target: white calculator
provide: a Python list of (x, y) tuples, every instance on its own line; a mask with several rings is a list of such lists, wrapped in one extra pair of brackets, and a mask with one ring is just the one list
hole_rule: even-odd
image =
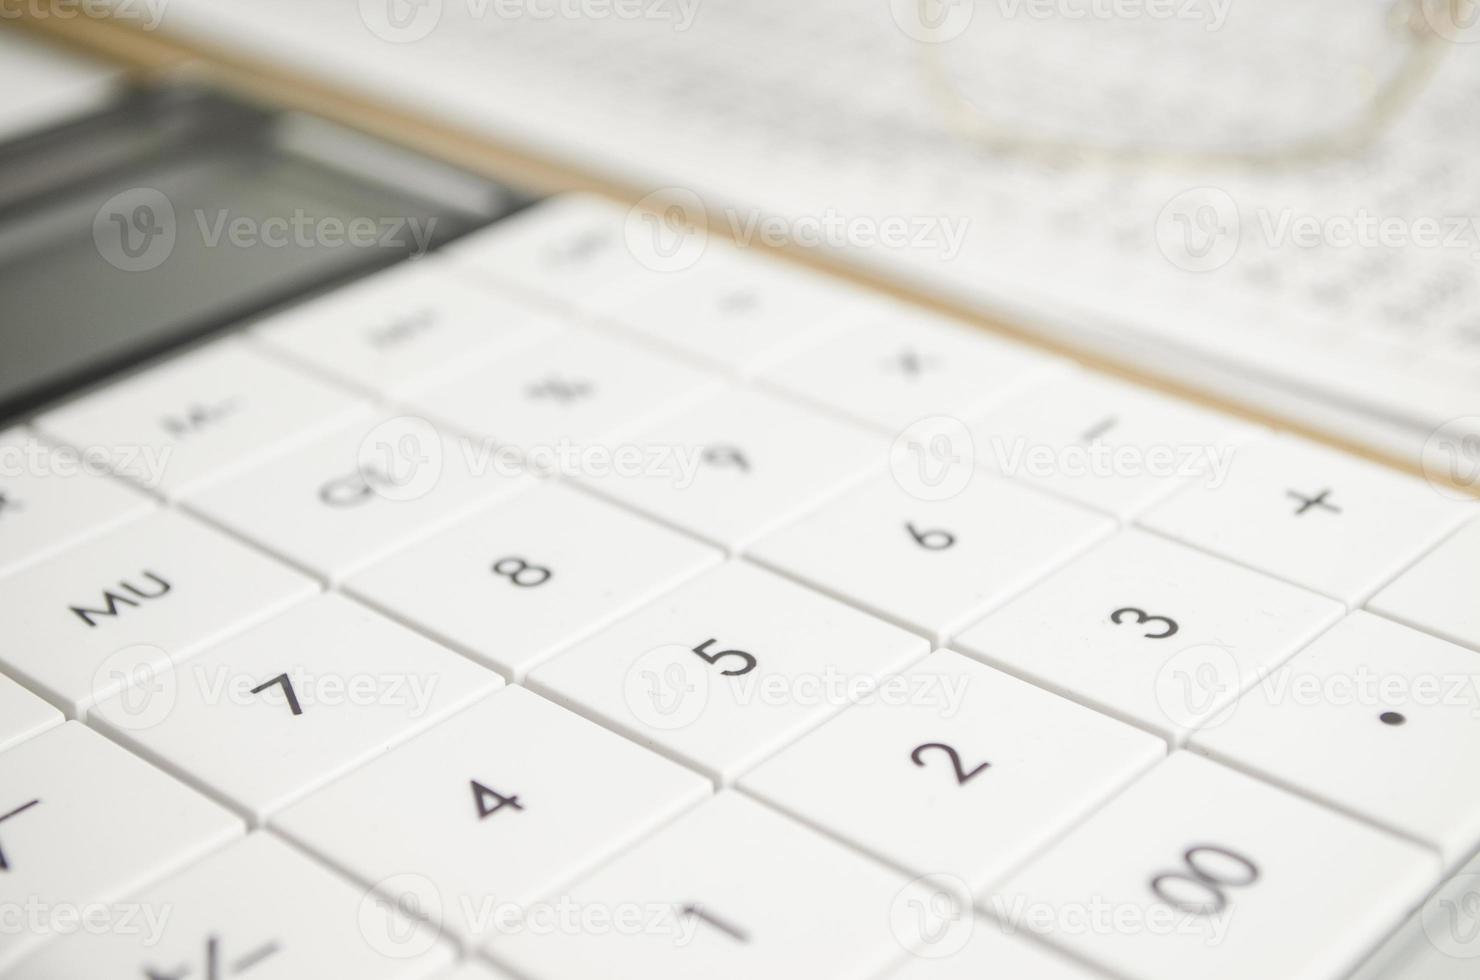
[[(0, 149), (0, 894), (0, 977), (22, 980), (691, 980), (1157, 980), (1408, 976), (1384, 965), (1421, 946), (1435, 978), (1480, 972), (1480, 509), (1455, 481), (1406, 473), (1168, 395), (614, 200), (573, 194), (537, 201), (326, 124), (189, 92), (159, 92)], [(89, 166), (68, 172), (58, 149), (86, 139)]]

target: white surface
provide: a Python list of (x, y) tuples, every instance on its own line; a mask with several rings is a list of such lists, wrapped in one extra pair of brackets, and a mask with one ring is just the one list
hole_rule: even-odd
[[(1432, 845), (1453, 865), (1470, 855), (1480, 843), (1480, 806), (1467, 776), (1480, 766), (1480, 659), (1471, 651), (1361, 611), (1331, 629), (1193, 737), (1192, 748)], [(1398, 724), (1384, 723), (1384, 715), (1397, 715)]]
[[(140, 928), (76, 933), (24, 962), (13, 975), (18, 980), (51, 980), (58, 977), (151, 976), (354, 977), (369, 980), (424, 980), (452, 961), (452, 947), (437, 941), (430, 928), (415, 923), (394, 909), (367, 908), (364, 892), (273, 837), (256, 832), (139, 894), (135, 900), (148, 910), (169, 911), (157, 936)], [(165, 972), (184, 967), (187, 973)]]
[(1141, 531), (1127, 530), (1094, 549), (958, 636), (954, 646), (997, 667), (1178, 741), (1339, 619), (1344, 611), (1339, 603)]
[(765, 372), (763, 379), (799, 396), (868, 423), (895, 435), (922, 417), (945, 414), (968, 420), (1052, 375), (1064, 363), (1027, 347), (999, 340), (986, 333), (909, 307), (875, 302), (864, 323)]
[(1214, 484), (1222, 480), (1254, 430), (1243, 422), (1101, 376), (1076, 372), (1057, 377), (1013, 400), (972, 427), (976, 457), (981, 467), (1020, 479), (1124, 520), (1184, 485)]
[(0, 653), (6, 669), (74, 715), (92, 703), (131, 684), (145, 701), (152, 697), (162, 670), (227, 635), (270, 616), (317, 591), (313, 581), (187, 516), (164, 511), (132, 522), (7, 579), (0, 596), (0, 621), (7, 623), (7, 636)]
[[(1018, 908), (1022, 926), (1124, 975), (1153, 980), (1243, 980), (1250, 977), (1332, 980), (1342, 976), (1417, 904), (1438, 878), (1435, 856), (1411, 844), (1187, 752), (1177, 752), (1066, 837), (1051, 852), (1008, 881), (986, 905), (1008, 911)], [(1181, 911), (1154, 896), (1151, 884), (1160, 874), (1192, 875), (1184, 855), (1198, 847), (1224, 848), (1253, 863), (1258, 875), (1249, 885), (1219, 885), (1225, 904), (1221, 912), (1203, 915)], [(1240, 882), (1250, 878), (1247, 868), (1217, 853), (1197, 852), (1192, 861), (1215, 881)], [(1204, 880), (1165, 880), (1163, 893), (1189, 903), (1216, 903)], [(1098, 927), (1085, 922), (1099, 908)]]
[[(1030, 17), (1021, 6), (962, 6), (934, 33), (911, 4), (754, 0), (667, 6), (646, 17), (500, 15), (492, 6), (427, 4), (407, 21), (389, 24), (383, 7), (280, 0), (182, 0), (171, 5), (166, 30), (232, 46), (354, 91), (493, 136), (647, 191), (674, 186), (704, 195), (717, 231), (765, 241), (770, 220), (806, 247), (1009, 317), (1038, 330), (1411, 454), (1437, 424), (1476, 412), (1480, 357), (1472, 328), (1480, 294), (1473, 272), (1474, 231), (1465, 228), (1446, 245), (1419, 244), (1420, 225), (1480, 215), (1475, 186), (1463, 178), (1480, 148), (1480, 64), (1470, 43), (1437, 42), (1440, 67), (1406, 112), (1354, 149), (1324, 143), (1361, 118), (1374, 91), (1396, 75), (1413, 45), (1385, 4), (1251, 2), (1179, 16)], [(1308, 138), (1332, 152), (1265, 165), (1177, 157), (1176, 153), (1283, 150)], [(1130, 148), (1170, 148), (1174, 159), (1103, 162), (1082, 140)], [(1068, 148), (1039, 154), (983, 145), (982, 129), (1054, 144), (1070, 134)], [(1360, 219), (1402, 222), (1400, 238), (1352, 240)], [(1317, 227), (1316, 243), (1290, 227)]]
[[(8, 867), (0, 876), (0, 903), (13, 909), (70, 907), (80, 910), (88, 904), (118, 900), (221, 845), (243, 830), (240, 819), (77, 722), (70, 722), (0, 754), (0, 813), (7, 814), (35, 799), (37, 804), (0, 822), (0, 843)], [(65, 926), (25, 928), (32, 920), (22, 917), (0, 939), (0, 967), (11, 964)]]
[(85, 451), (105, 451), (120, 474), (169, 496), (177, 496), (343, 424), (366, 412), (366, 406), (341, 390), (255, 350), (243, 341), (228, 339), (187, 354), (46, 413), (36, 423), (44, 433)]
[(748, 552), (753, 559), (797, 577), (815, 587), (941, 641), (1045, 576), (1114, 530), (1113, 520), (1002, 479), (978, 474), (960, 494), (941, 500), (922, 499), (905, 489), (891, 473), (879, 473), (864, 484), (757, 542)]
[(116, 93), (119, 73), (117, 69), (7, 29), (0, 33), (0, 90), (8, 94), (0, 110), (0, 140), (21, 136), (31, 131), (63, 122), (102, 106)]
[(65, 549), (70, 545), (148, 512), (153, 502), (121, 482), (108, 478), (74, 454), (56, 449), (21, 428), (0, 433), (0, 559), (0, 574), (7, 573)]
[[(703, 779), (523, 689), (510, 688), (492, 695), (441, 725), (276, 816), (272, 825), (365, 883), (377, 886), (393, 900), (414, 902), (439, 925), (466, 940), (507, 926), (500, 909), (515, 904), (527, 915), (553, 891), (607, 857), (622, 850), (704, 798), (710, 790)], [(476, 794), (473, 782), (516, 803)]]
[(647, 455), (673, 465), (649, 466), (637, 472), (612, 471), (584, 476), (583, 482), (603, 494), (725, 548), (736, 550), (847, 487), (887, 459), (888, 440), (852, 423), (832, 419), (770, 394), (742, 388), (725, 388), (690, 408), (633, 433), (628, 441)]
[[(128, 692), (94, 706), (88, 719), (108, 734), (185, 779), (195, 781), (260, 823), (270, 812), (384, 753), (389, 748), (504, 685), (501, 677), (344, 597), (329, 595), (310, 600), (176, 667), (169, 687), (154, 701), (140, 707)], [(295, 713), (279, 678), (285, 673), (298, 709)]]
[(728, 782), (873, 687), (886, 674), (899, 671), (928, 652), (926, 640), (744, 562), (731, 562), (697, 577), (530, 673), (531, 686), (643, 743), (699, 767), (719, 782)]
[(559, 328), (557, 322), (537, 310), (475, 286), (437, 257), (401, 264), (262, 322), (253, 331), (258, 338), (333, 376), (375, 394), (388, 395), (442, 371), (457, 367), (466, 358), (482, 358), (517, 349)]
[(872, 700), (849, 709), (741, 778), (740, 788), (914, 875), (948, 874), (982, 893), (1166, 755), (1163, 741), (952, 652), (940, 650), (914, 666)]
[(1368, 608), (1423, 630), (1480, 651), (1480, 602), (1475, 601), (1475, 584), (1480, 581), (1480, 520), (1474, 520), (1446, 539), (1376, 595), (1368, 604)]
[[(1476, 511), (1476, 504), (1459, 502), (1417, 479), (1303, 440), (1280, 436), (1239, 449), (1226, 481), (1219, 486), (1191, 485), (1141, 517), (1143, 524), (1171, 537), (1357, 606)], [(1305, 503), (1323, 491), (1330, 491), (1323, 504)]]
[[(699, 977), (727, 980), (761, 977), (867, 977), (884, 965), (901, 947), (890, 929), (891, 910), (913, 898), (904, 878), (736, 793), (723, 793), (631, 849), (568, 892), (581, 907), (635, 908), (644, 914), (644, 929), (537, 935), (527, 933), (498, 937), (486, 948), (492, 957), (537, 980), (595, 980), (613, 977), (682, 980)], [(695, 906), (701, 915), (683, 912)]]
[(218, 483), (187, 499), (186, 506), (326, 580), (339, 580), (473, 512), (530, 486), (512, 466), (502, 473), (491, 456), (470, 440), (449, 437), (415, 416), (379, 417), (356, 423)]
[(516, 678), (536, 663), (715, 564), (722, 557), (713, 549), (568, 487), (545, 484), (452, 527), (351, 578), (346, 587), (351, 592), (463, 652)]
[(9, 677), (0, 675), (0, 750), (6, 749), (61, 723), (65, 718), (59, 710)]

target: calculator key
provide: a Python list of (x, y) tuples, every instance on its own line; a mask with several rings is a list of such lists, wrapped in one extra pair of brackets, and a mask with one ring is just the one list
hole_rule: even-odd
[(920, 418), (934, 415), (971, 416), (987, 410), (1063, 368), (1060, 361), (959, 322), (901, 305), (890, 305), (888, 310), (766, 371), (763, 379), (795, 395), (896, 434)]
[(887, 460), (888, 441), (852, 424), (827, 418), (770, 395), (744, 389), (727, 389), (682, 413), (672, 415), (634, 434), (628, 441), (656, 465), (584, 476), (582, 481), (605, 495), (733, 551), (800, 515), (880, 467)]
[(989, 471), (1011, 476), (1125, 520), (1185, 484), (1220, 485), (1240, 455), (1239, 447), (1255, 430), (1236, 420), (1102, 376), (1068, 371), (1001, 406), (972, 428), (977, 462)]
[(273, 817), (271, 825), (364, 883), (384, 887), (393, 902), (415, 896), (425, 915), (464, 940), (481, 936), (503, 924), (507, 905), (526, 908), (708, 796), (710, 786), (699, 777), (519, 687), (502, 690)]
[(418, 416), (401, 416), (352, 425), (186, 498), (185, 506), (326, 580), (337, 581), (463, 517), (530, 485), (521, 475), (522, 465), (499, 460), (470, 440), (449, 437)]
[(175, 359), (41, 416), (36, 423), (43, 433), (81, 449), (111, 453), (116, 472), (152, 490), (174, 498), (367, 413), (365, 404), (338, 388), (281, 363), (240, 340), (228, 339)]
[(69, 448), (50, 446), (23, 429), (0, 432), (0, 576), (61, 551), (74, 544), (151, 511), (153, 502), (121, 481), (104, 476), (101, 462), (87, 459)]
[(1103, 980), (1104, 974), (1074, 962), (1063, 955), (1038, 943), (1010, 935), (994, 920), (978, 919), (963, 946), (953, 949), (958, 928), (943, 922), (937, 925), (939, 947), (923, 946), (923, 953), (908, 955), (898, 968), (883, 975), (879, 980), (989, 980), (994, 977), (1009, 980)]
[(939, 651), (882, 685), (876, 695), (847, 710), (742, 777), (739, 787), (913, 875), (946, 874), (980, 891), (1016, 867), (1164, 756), (1166, 745), (1157, 738), (952, 652)]
[(346, 590), (466, 654), (517, 679), (533, 665), (721, 560), (719, 553), (691, 539), (566, 486), (541, 485), (415, 545), (347, 580)]
[(744, 375), (835, 334), (865, 309), (862, 293), (821, 275), (715, 243), (705, 255), (705, 261), (682, 274), (670, 276), (655, 289), (614, 307), (610, 317), (622, 326), (720, 369)]
[(0, 751), (8, 748), (61, 723), (64, 719), (62, 713), (43, 699), (8, 677), (0, 674)]
[(568, 194), (549, 199), (451, 245), (441, 253), (465, 275), (515, 290), (547, 304), (598, 314), (609, 311), (616, 297), (629, 296), (664, 283), (666, 277), (645, 267), (627, 243), (629, 209), (596, 195)]
[(884, 675), (901, 670), (928, 652), (926, 640), (752, 565), (731, 561), (698, 577), (530, 673), (529, 685), (633, 738), (705, 771), (724, 784), (874, 687)]
[(954, 644), (964, 652), (1061, 694), (1148, 729), (1176, 743), (1342, 616), (1340, 603), (1132, 528), (1095, 548), (962, 633)]
[(269, 814), (502, 686), (501, 677), (346, 598), (327, 594), (304, 603), (179, 665), (160, 689), (146, 692), (126, 691), (94, 706), (88, 718), (110, 735), (183, 778), (197, 783), (259, 824)]
[(678, 360), (646, 350), (629, 342), (581, 329), (572, 329), (556, 337), (506, 357), (471, 365), (461, 372), (407, 397), (412, 406), (455, 430), (488, 440), (491, 445), (521, 452), (539, 464), (543, 453), (563, 471), (586, 464), (586, 460), (563, 461), (557, 451), (564, 445), (583, 447), (593, 443), (615, 458), (615, 445), (601, 445), (642, 422), (681, 406), (717, 385), (718, 378)]
[(6, 588), (0, 591), (0, 622), (7, 624), (7, 637), (0, 654), (5, 669), (74, 716), (131, 683), (155, 683), (152, 674), (241, 628), (267, 618), (318, 591), (312, 580), (192, 519), (171, 511), (155, 512), (6, 579)]
[(1438, 878), (1437, 858), (1420, 847), (1188, 752), (1177, 752), (1090, 818), (994, 893), (986, 904), (997, 915), (1119, 975), (1156, 980), (1244, 980), (1253, 976), (1328, 980), (1344, 976), (1414, 908)]
[(787, 977), (869, 978), (891, 962), (902, 947), (890, 927), (892, 908), (917, 900), (902, 877), (741, 795), (725, 792), (667, 826), (563, 893), (578, 908), (608, 909), (644, 923), (640, 929), (594, 929), (560, 933), (524, 931), (496, 936), (485, 948), (489, 956), (532, 980), (595, 980), (612, 977), (670, 980)]
[(1336, 598), (1352, 606), (1360, 604), (1474, 512), (1473, 506), (1442, 496), (1420, 480), (1294, 437), (1279, 437), (1241, 448), (1225, 482), (1218, 486), (1191, 486), (1146, 514), (1141, 522), (1161, 533)]
[(1406, 624), (1480, 651), (1480, 603), (1474, 602), (1474, 583), (1480, 582), (1480, 520), (1473, 520), (1441, 543), (1379, 592), (1368, 604), (1369, 609)]
[(1192, 748), (1434, 846), (1450, 864), (1460, 861), (1480, 845), (1480, 804), (1467, 780), (1457, 777), (1480, 768), (1480, 661), (1472, 651), (1360, 611), (1339, 623), (1288, 662), (1283, 669), (1260, 681), (1235, 704), (1193, 737)]
[(0, 970), (11, 965), (66, 925), (46, 913), (120, 899), (214, 849), (243, 832), (241, 822), (229, 812), (77, 722), (68, 722), (0, 753), (0, 907), (16, 910), (37, 907), (44, 915), (9, 919), (0, 933)]
[(559, 330), (557, 322), (542, 312), (467, 281), (440, 259), (427, 258), (401, 264), (271, 317), (255, 328), (254, 335), (275, 349), (342, 382), (379, 395), (390, 395), (459, 365), (466, 358), (484, 358), (517, 349)]
[(941, 500), (924, 500), (908, 491), (889, 473), (880, 473), (859, 487), (756, 543), (747, 552), (756, 560), (939, 641), (1050, 572), (1116, 528), (1113, 520), (1000, 478), (979, 476), (960, 494)]
[(269, 834), (254, 832), (130, 898), (127, 906), (139, 908), (137, 916), (122, 907), (104, 921), (106, 928), (80, 929), (27, 959), (11, 976), (13, 980), (54, 980), (59, 977), (142, 978), (149, 980), (211, 980), (352, 977), (362, 980), (427, 980), (454, 960), (453, 947), (439, 941), (430, 926), (412, 920), (393, 907), (366, 899), (366, 893)]

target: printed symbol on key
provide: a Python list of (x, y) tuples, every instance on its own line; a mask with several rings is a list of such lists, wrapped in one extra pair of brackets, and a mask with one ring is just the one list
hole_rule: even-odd
[(117, 617), (120, 613), (120, 606), (139, 607), (143, 601), (161, 598), (172, 590), (171, 583), (153, 571), (143, 569), (139, 578), (131, 580), (120, 580), (116, 592), (110, 587), (103, 591), (101, 608), (85, 606), (69, 606), (69, 610), (90, 628), (98, 627), (98, 617)]
[(733, 468), (745, 473), (750, 473), (751, 465), (748, 457), (739, 447), (725, 444), (717, 444), (704, 447), (701, 453), (701, 459), (704, 463), (720, 468)]
[(437, 320), (436, 310), (429, 308), (422, 308), (395, 318), (384, 324), (367, 331), (366, 335), (371, 346), (377, 348), (389, 347), (414, 338), (436, 324)]
[(474, 780), (469, 780), (480, 821), (492, 816), (507, 806), (522, 812), (524, 808), (517, 795), (506, 796)]
[(1118, 424), (1118, 418), (1112, 415), (1102, 420), (1083, 433), (1080, 442), (1088, 444), (1092, 444), (1096, 442)]
[(1342, 513), (1340, 508), (1327, 501), (1332, 491), (1328, 489), (1323, 489), (1316, 495), (1308, 497), (1294, 490), (1287, 490), (1287, 497), (1300, 501), (1300, 505), (1294, 513), (1297, 517), (1303, 515), (1312, 508), (1321, 508), (1336, 514)]
[(183, 966), (169, 972), (160, 971), (149, 967), (142, 969), (147, 980), (193, 980), (197, 977), (207, 980), (224, 980), (244, 974), (278, 952), (280, 948), (276, 941), (269, 941), (223, 964), (221, 954), (221, 944), (218, 936), (212, 935), (207, 938), (204, 954), (203, 972), (195, 973), (190, 966)]
[[(37, 798), (0, 816), (0, 822), (3, 822), (24, 812), (39, 804), (41, 801)], [(6, 871), (10, 870), (8, 859), (2, 847), (0, 849), (0, 871)]]
[(747, 934), (737, 927), (706, 911), (700, 904), (687, 904), (680, 909), (683, 915), (692, 917), (709, 925), (739, 943), (746, 944), (749, 940)]
[[(1149, 639), (1166, 639), (1179, 632), (1180, 626), (1176, 621), (1168, 617), (1148, 614), (1145, 610), (1134, 607), (1124, 607), (1113, 611), (1109, 620), (1116, 625), (1132, 622), (1137, 625), (1148, 626), (1150, 630), (1142, 635)], [(1161, 627), (1149, 627), (1154, 623), (1160, 623)]]
[(717, 307), (721, 313), (729, 315), (739, 315), (751, 312), (758, 308), (760, 304), (760, 297), (753, 289), (740, 289), (726, 292), (719, 297)]
[(245, 406), (244, 400), (239, 397), (233, 397), (213, 404), (193, 403), (180, 415), (168, 415), (160, 418), (160, 425), (167, 434), (179, 438), (194, 434), (229, 418)]
[(976, 776), (991, 768), (991, 763), (983, 761), (968, 771), (964, 767), (960, 754), (953, 746), (939, 742), (919, 744), (911, 753), (911, 758), (916, 766), (925, 767), (924, 753), (930, 750), (934, 750), (947, 756), (951, 763), (957, 784), (963, 786)]
[(914, 350), (906, 349), (901, 351), (886, 362), (886, 369), (894, 369), (906, 377), (917, 378), (923, 374), (926, 370), (933, 369), (939, 359), (931, 357), (924, 357)]
[(526, 394), (532, 399), (549, 399), (566, 404), (588, 397), (594, 392), (594, 385), (586, 381), (573, 381), (552, 376), (526, 388)]
[(250, 693), (258, 694), (274, 686), (280, 686), (293, 716), (303, 715), (303, 711), (301, 707), (291, 680), (286, 673), (282, 673), (250, 689)]
[(1202, 844), (1184, 850), (1181, 868), (1160, 873), (1151, 878), (1149, 885), (1151, 892), (1164, 903), (1192, 915), (1205, 916), (1222, 914), (1231, 904), (1230, 890), (1248, 887), (1260, 881), (1261, 871), (1255, 862), (1241, 853), (1222, 846)]

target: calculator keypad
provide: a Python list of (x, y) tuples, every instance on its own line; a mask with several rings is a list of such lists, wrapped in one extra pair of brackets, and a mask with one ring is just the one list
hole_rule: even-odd
[[(1474, 769), (1474, 509), (1402, 475), (1124, 383), (710, 239), (653, 251), (654, 214), (573, 195), (535, 206), (422, 262), (378, 274), (72, 401), (0, 439), (0, 791), (0, 909), (44, 916), (0, 922), (0, 972), (28, 978), (119, 975), (171, 980), (350, 975), (389, 980), (749, 977), (935, 980), (994, 975), (1035, 980), (1344, 977), (1480, 839), (1463, 774)], [(155, 936), (66, 924), (164, 904), (177, 911)], [(1336, 703), (1364, 675), (1378, 679), (1376, 702)]]

